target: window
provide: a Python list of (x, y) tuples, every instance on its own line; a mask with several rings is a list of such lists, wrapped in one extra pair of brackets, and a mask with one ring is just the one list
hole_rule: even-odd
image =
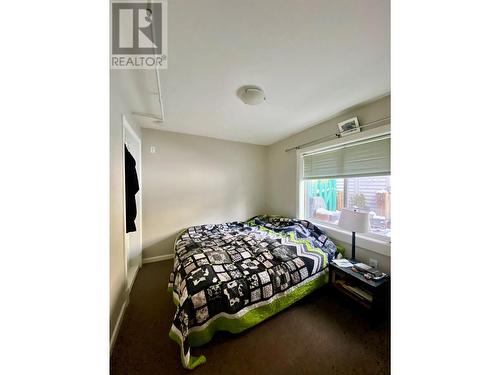
[(298, 190), (302, 193), (301, 215), (305, 218), (323, 222), (334, 226), (338, 224), (342, 208), (356, 208), (362, 211), (369, 212), (370, 222), (370, 234), (387, 239), (391, 236), (391, 208), (390, 203), (391, 189), (390, 166), (390, 135), (386, 134), (370, 138), (305, 152), (300, 155), (302, 162), (301, 189)]
[(376, 234), (390, 237), (391, 225), (391, 212), (390, 205), (391, 183), (390, 176), (371, 176), (367, 177), (338, 178), (326, 179), (313, 179), (304, 181), (304, 213), (306, 219), (311, 219), (337, 225), (342, 208), (357, 208), (370, 213), (370, 232)]

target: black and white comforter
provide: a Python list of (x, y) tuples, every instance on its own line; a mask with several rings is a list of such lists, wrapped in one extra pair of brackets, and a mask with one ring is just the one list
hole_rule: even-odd
[(206, 358), (190, 356), (190, 346), (198, 346), (208, 342), (216, 331), (221, 330), (237, 333), (258, 323), (286, 307), (327, 282), (326, 271), (328, 259), (336, 255), (336, 246), (319, 228), (307, 221), (280, 217), (259, 216), (244, 222), (237, 222), (215, 225), (204, 225), (187, 228), (175, 241), (174, 269), (170, 277), (169, 287), (172, 291), (177, 308), (169, 336), (181, 345), (181, 359), (184, 367), (191, 369), (204, 362)]

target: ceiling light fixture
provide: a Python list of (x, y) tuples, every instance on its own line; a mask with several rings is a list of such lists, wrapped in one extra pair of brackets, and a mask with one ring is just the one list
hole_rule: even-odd
[(248, 105), (255, 105), (260, 104), (266, 100), (265, 94), (262, 89), (256, 86), (243, 86), (238, 89), (237, 94), (244, 103)]

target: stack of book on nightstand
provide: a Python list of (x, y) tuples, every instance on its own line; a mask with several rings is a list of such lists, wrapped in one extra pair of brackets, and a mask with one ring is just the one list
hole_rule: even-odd
[(335, 282), (340, 287), (350, 292), (360, 299), (370, 302), (370, 303), (373, 302), (373, 295), (362, 288), (358, 286), (348, 284), (345, 279), (342, 279)]

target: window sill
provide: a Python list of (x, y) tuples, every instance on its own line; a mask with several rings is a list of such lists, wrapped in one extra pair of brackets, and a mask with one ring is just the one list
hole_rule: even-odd
[[(356, 246), (382, 255), (390, 257), (391, 245), (390, 240), (386, 241), (377, 239), (361, 234), (356, 234)], [(310, 221), (321, 229), (325, 231), (328, 235), (335, 239), (347, 243), (351, 245), (352, 233), (326, 223), (312, 219), (307, 219)]]

